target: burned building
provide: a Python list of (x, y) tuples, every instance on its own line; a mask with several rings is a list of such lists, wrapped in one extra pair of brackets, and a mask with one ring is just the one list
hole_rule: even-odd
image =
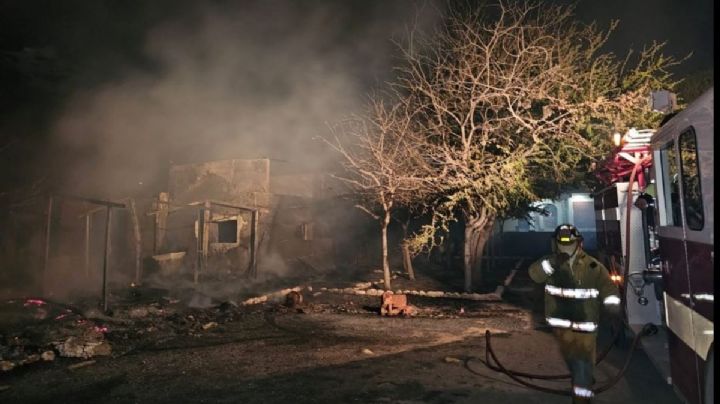
[[(153, 257), (154, 267), (163, 277), (192, 277), (195, 283), (200, 277), (257, 276), (259, 259), (272, 259), (276, 265), (289, 266), (301, 271), (303, 267), (307, 269), (326, 270), (332, 268), (341, 257), (336, 253), (337, 226), (346, 226), (353, 215), (346, 211), (352, 208), (338, 199), (343, 187), (325, 174), (299, 172), (280, 162), (277, 170), (271, 168), (269, 159), (240, 160), (234, 159), (173, 166), (169, 170), (168, 191), (160, 193), (148, 215), (153, 216), (153, 249), (145, 255)], [(273, 270), (272, 263), (264, 267)]]

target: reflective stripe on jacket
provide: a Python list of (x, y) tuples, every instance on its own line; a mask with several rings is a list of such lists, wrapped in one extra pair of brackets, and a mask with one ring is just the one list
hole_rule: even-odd
[(557, 254), (545, 256), (531, 264), (529, 268), (529, 275), (535, 282), (546, 283), (545, 290), (545, 317), (551, 326), (559, 328), (567, 328), (580, 331), (593, 332), (597, 329), (601, 305), (617, 305), (619, 301), (619, 294), (616, 286), (612, 282), (606, 268), (597, 260), (579, 249), (571, 266), (568, 261), (561, 262)]

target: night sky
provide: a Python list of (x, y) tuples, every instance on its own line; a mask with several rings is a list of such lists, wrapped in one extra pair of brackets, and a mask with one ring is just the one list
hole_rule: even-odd
[[(53, 187), (69, 187), (79, 192), (118, 197), (148, 190), (137, 185), (162, 187), (162, 173), (172, 163), (232, 158), (268, 157), (280, 159), (314, 155), (309, 139), (323, 131), (325, 123), (358, 111), (367, 93), (391, 76), (395, 48), (390, 38), (399, 38), (418, 12), (420, 27), (432, 25), (434, 18), (433, 4), (407, 1), (214, 1), (162, 0), (156, 1), (84, 0), (0, 0), (0, 120), (1, 198), (43, 177)], [(607, 26), (609, 19), (621, 19), (608, 47), (620, 54), (654, 40), (669, 42), (665, 52), (680, 58), (691, 51), (694, 55), (675, 71), (681, 77), (713, 69), (713, 0), (638, 0), (578, 1), (577, 17)]]

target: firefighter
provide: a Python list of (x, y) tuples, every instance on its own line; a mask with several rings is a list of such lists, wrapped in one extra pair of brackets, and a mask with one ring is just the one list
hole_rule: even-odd
[(590, 402), (593, 396), (592, 385), (594, 381), (593, 375), (596, 353), (597, 331), (601, 305), (606, 307), (613, 315), (620, 312), (620, 300), (617, 288), (612, 282), (606, 268), (598, 261), (585, 253), (582, 247), (582, 236), (572, 224), (564, 224), (557, 227), (553, 234), (553, 253), (538, 260), (529, 266), (529, 275), (536, 283), (545, 283), (545, 317), (558, 341), (562, 355), (571, 373), (573, 402), (578, 403)]

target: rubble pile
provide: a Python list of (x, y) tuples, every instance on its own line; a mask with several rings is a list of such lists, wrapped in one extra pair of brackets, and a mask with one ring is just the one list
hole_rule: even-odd
[(73, 358), (88, 358), (96, 356), (106, 356), (111, 354), (111, 348), (105, 337), (108, 327), (87, 318), (73, 307), (35, 298), (6, 300), (0, 309), (0, 371), (8, 371), (24, 365), (42, 361), (53, 361), (57, 356)]
[[(135, 288), (119, 292), (114, 296), (111, 311), (104, 313), (97, 308), (97, 300), (79, 303), (72, 306), (35, 298), (16, 299), (0, 302), (0, 374), (31, 363), (52, 362), (59, 358), (71, 358), (86, 364), (95, 357), (124, 355), (135, 351), (171, 349), (232, 341), (253, 328), (246, 325), (266, 321), (266, 317), (288, 313), (320, 313), (367, 315), (382, 314), (382, 293), (393, 294), (382, 289), (377, 282), (361, 282), (345, 288), (299, 286), (278, 290), (257, 296), (218, 301), (195, 290), (177, 291)], [(407, 316), (430, 318), (490, 317), (495, 315), (510, 316), (515, 314), (492, 309), (494, 304), (474, 295), (453, 292), (399, 290), (395, 294), (398, 300), (387, 312), (393, 315), (395, 308)]]

